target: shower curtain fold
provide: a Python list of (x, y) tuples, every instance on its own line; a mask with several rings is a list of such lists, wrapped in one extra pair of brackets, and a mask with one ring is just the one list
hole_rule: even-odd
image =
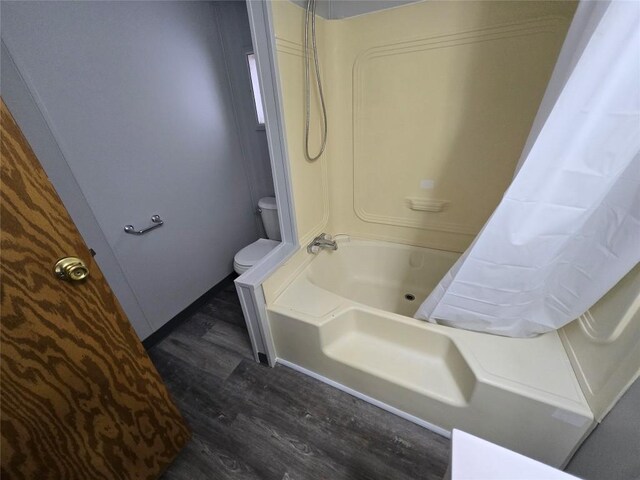
[[(593, 32), (588, 41), (580, 45), (581, 52), (566, 52), (571, 46), (568, 38), (553, 76), (566, 76), (555, 83), (556, 92), (546, 92), (545, 100), (555, 94), (556, 100), (533, 141), (529, 141), (516, 175), (502, 200), (473, 243), (416, 312), (416, 318), (451, 326), (515, 337), (528, 337), (560, 328), (586, 311), (640, 261), (640, 2), (614, 1), (590, 13), (599, 16), (599, 21), (589, 20)], [(569, 35), (585, 36), (573, 23)]]

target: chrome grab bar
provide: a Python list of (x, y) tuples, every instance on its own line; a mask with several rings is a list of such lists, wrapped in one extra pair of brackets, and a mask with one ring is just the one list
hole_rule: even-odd
[(155, 224), (151, 226), (144, 229), (139, 230), (135, 230), (135, 227), (132, 225), (126, 225), (124, 228), (124, 232), (135, 235), (142, 235), (150, 231), (163, 225), (163, 221), (158, 214), (151, 217), (151, 222)]

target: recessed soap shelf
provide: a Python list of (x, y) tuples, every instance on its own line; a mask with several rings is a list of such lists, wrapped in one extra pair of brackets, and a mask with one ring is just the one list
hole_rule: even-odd
[(442, 212), (448, 204), (450, 202), (443, 200), (424, 199), (422, 198), (406, 197), (405, 200), (408, 206), (411, 210), (418, 211), (422, 211), (426, 212), (435, 213)]

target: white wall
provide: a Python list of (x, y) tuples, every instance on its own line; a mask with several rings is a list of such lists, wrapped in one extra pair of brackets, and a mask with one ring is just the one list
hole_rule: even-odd
[[(255, 209), (237, 123), (215, 7), (212, 2), (2, 2), (2, 37), (47, 123), (69, 167), (152, 330), (156, 330), (232, 271), (233, 256), (238, 250), (258, 237)], [(127, 223), (144, 228), (156, 212), (166, 221), (163, 227), (142, 237), (127, 235), (122, 229)], [(97, 260), (106, 273), (108, 258), (97, 248)], [(142, 338), (146, 329), (136, 328)], [(106, 276), (111, 283), (118, 278)], [(29, 125), (20, 125), (27, 133)]]

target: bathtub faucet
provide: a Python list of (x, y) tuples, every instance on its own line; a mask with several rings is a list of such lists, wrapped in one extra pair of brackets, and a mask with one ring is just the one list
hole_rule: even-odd
[(333, 237), (329, 234), (323, 233), (313, 239), (313, 240), (307, 247), (307, 252), (311, 254), (317, 254), (320, 250), (324, 248), (333, 250), (337, 250), (338, 247), (336, 241), (331, 238)]

